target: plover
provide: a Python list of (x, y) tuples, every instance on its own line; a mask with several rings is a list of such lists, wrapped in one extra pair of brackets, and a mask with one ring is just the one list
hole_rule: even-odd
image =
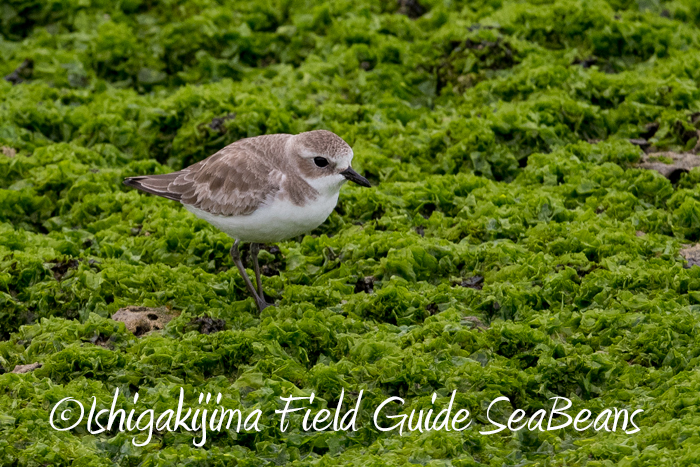
[[(207, 158), (179, 171), (168, 174), (139, 176), (126, 178), (123, 183), (145, 192), (180, 202), (186, 209), (235, 239), (229, 253), (260, 311), (270, 305), (264, 298), (258, 261), (259, 244), (282, 241), (311, 231), (325, 221), (336, 206), (341, 186), (349, 180), (369, 188), (369, 181), (351, 168), (353, 150), (342, 138), (327, 130), (315, 130), (296, 135), (284, 134), (264, 135), (240, 140), (229, 145)], [(249, 242), (257, 289), (253, 285), (242, 263), (239, 248), (240, 242)]]

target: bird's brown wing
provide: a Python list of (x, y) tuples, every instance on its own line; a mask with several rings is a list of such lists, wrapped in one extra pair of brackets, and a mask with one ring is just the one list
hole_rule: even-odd
[(180, 171), (168, 174), (131, 177), (123, 181), (127, 185), (152, 194), (181, 202), (213, 214), (229, 216), (250, 214), (266, 201), (275, 197), (285, 181), (285, 177), (265, 151), (258, 150), (255, 145), (235, 143), (224, 148), (210, 157)]

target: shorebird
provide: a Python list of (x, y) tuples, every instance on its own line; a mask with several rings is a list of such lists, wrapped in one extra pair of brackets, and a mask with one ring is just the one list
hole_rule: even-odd
[[(271, 305), (264, 298), (258, 256), (260, 244), (278, 242), (309, 232), (324, 222), (336, 206), (341, 188), (347, 180), (369, 188), (370, 182), (350, 167), (354, 152), (342, 138), (327, 130), (315, 130), (294, 135), (274, 134), (242, 139), (227, 146), (205, 159), (179, 171), (167, 174), (138, 176), (126, 178), (124, 184), (148, 193), (180, 202), (187, 210), (235, 239), (230, 254), (259, 310)], [(249, 242), (257, 289), (253, 285), (242, 262), (239, 247), (241, 242)]]

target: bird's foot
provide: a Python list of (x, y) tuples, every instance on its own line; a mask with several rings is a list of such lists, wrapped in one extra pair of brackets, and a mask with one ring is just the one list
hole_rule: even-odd
[(272, 306), (275, 306), (274, 303), (269, 303), (267, 302), (263, 299), (256, 297), (255, 296), (255, 300), (258, 308), (261, 313), (265, 308)]

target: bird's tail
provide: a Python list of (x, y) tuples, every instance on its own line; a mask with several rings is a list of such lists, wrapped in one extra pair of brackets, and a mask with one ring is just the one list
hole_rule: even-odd
[(128, 186), (135, 188), (144, 192), (159, 196), (173, 200), (180, 201), (182, 194), (173, 191), (169, 189), (171, 183), (181, 174), (178, 172), (168, 174), (139, 176), (126, 178), (123, 183)]

